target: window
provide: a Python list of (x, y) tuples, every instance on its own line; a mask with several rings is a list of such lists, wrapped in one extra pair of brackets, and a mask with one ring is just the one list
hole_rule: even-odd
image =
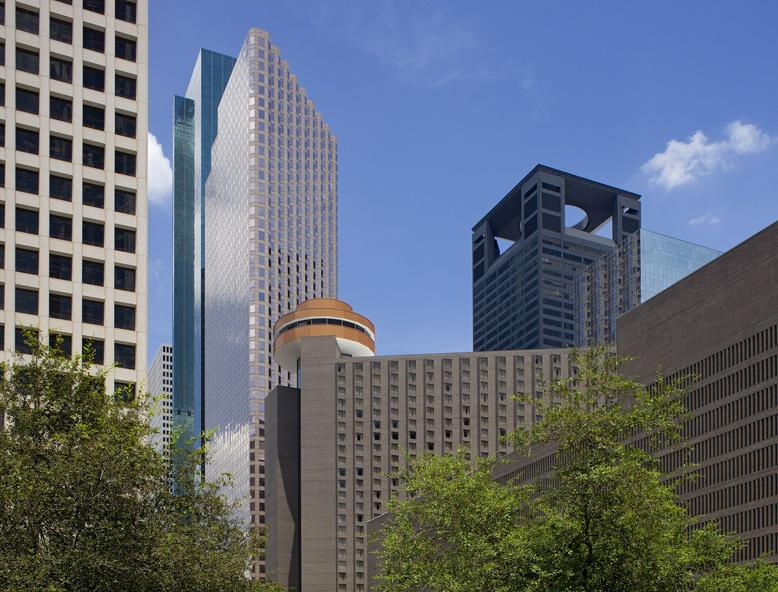
[(115, 250), (133, 253), (135, 252), (135, 230), (120, 228), (116, 227), (115, 230)]
[(82, 242), (85, 244), (102, 247), (104, 244), (104, 228), (102, 224), (94, 222), (83, 221), (82, 236)]
[(39, 93), (35, 91), (25, 89), (17, 87), (16, 90), (16, 108), (17, 110), (35, 114), (39, 114)]
[(23, 49), (17, 46), (16, 49), (16, 69), (33, 74), (39, 74), (39, 54), (35, 51)]
[(15, 287), (15, 293), (16, 311), (22, 313), (37, 315), (38, 313), (38, 294), (37, 290), (18, 287)]
[(125, 38), (120, 36), (116, 36), (115, 41), (115, 56), (132, 62), (136, 61), (136, 40)]
[(134, 400), (136, 396), (136, 385), (133, 383), (128, 383), (117, 381), (113, 384), (115, 385), (114, 395), (115, 399), (129, 402)]
[(136, 136), (136, 118), (131, 115), (126, 115), (119, 113), (115, 113), (115, 132), (119, 135), (135, 138)]
[(68, 295), (50, 293), (49, 298), (49, 317), (59, 319), (70, 320), (72, 315), (72, 298)]
[(83, 29), (83, 48), (102, 53), (105, 51), (105, 32), (85, 26)]
[(0, 106), (5, 106), (5, 84), (4, 82), (0, 82)]
[(131, 176), (134, 176), (136, 172), (136, 155), (118, 150), (115, 151), (115, 172)]
[(50, 117), (61, 121), (72, 122), (72, 100), (51, 96), (50, 99)]
[(49, 193), (50, 197), (66, 201), (72, 201), (72, 179), (52, 174), (51, 173), (49, 181)]
[(39, 190), (39, 175), (38, 171), (16, 167), (16, 190), (19, 191), (32, 194), (37, 194)]
[(82, 298), (82, 316), (83, 322), (88, 324), (103, 325), (104, 321), (104, 302)]
[(64, 357), (69, 358), (72, 354), (72, 336), (70, 335), (60, 334), (51, 332), (49, 335), (49, 347)]
[(134, 215), (136, 210), (136, 197), (134, 192), (119, 189), (115, 189), (115, 202), (114, 207), (115, 211)]
[(120, 329), (135, 330), (135, 308), (133, 307), (119, 304), (115, 304), (114, 326)]
[(38, 235), (38, 211), (25, 209), (16, 207), (16, 231)]
[(104, 148), (105, 147), (91, 144), (85, 143), (83, 145), (83, 162), (84, 166), (101, 169), (104, 169)]
[(50, 157), (55, 159), (72, 162), (72, 139), (51, 135), (50, 136)]
[(72, 44), (72, 23), (51, 17), (50, 22), (50, 39), (69, 44)]
[(50, 75), (51, 79), (68, 83), (72, 83), (73, 74), (72, 61), (65, 59), (52, 56), (50, 58)]
[(83, 87), (99, 91), (104, 91), (105, 85), (105, 72), (100, 69), (87, 66), (83, 66)]
[(39, 31), (39, 15), (37, 12), (16, 6), (16, 28), (20, 30), (38, 35)]
[(101, 286), (104, 286), (104, 263), (100, 261), (83, 260), (82, 265), (82, 282), (86, 284)]
[(104, 364), (104, 342), (99, 339), (84, 337), (82, 340), (82, 353), (87, 360), (97, 364)]
[(0, 244), (0, 269), (4, 269), (5, 265), (5, 246), (4, 244)]
[(105, 8), (105, 4), (104, 0), (84, 0), (83, 5), (84, 9), (101, 14), (104, 14)]
[(114, 285), (115, 289), (133, 292), (135, 291), (135, 269), (118, 266), (115, 266), (115, 276)]
[(5, 147), (5, 122), (0, 122), (0, 147)]
[(50, 222), (49, 226), (50, 232), (50, 237), (52, 238), (70, 241), (72, 240), (72, 220), (66, 217), (50, 214)]
[(6, 65), (5, 60), (5, 40), (0, 40), (0, 65), (4, 66)]
[(115, 13), (117, 19), (133, 23), (135, 23), (137, 10), (135, 1), (127, 0), (116, 0), (115, 7)]
[(32, 354), (32, 349), (31, 342), (34, 343), (35, 337), (35, 330), (27, 327), (15, 327), (15, 351), (22, 354)]
[(39, 154), (39, 133), (35, 130), (29, 130), (24, 128), (16, 127), (16, 146), (17, 150), (24, 152), (35, 154)]
[(104, 109), (84, 104), (83, 109), (83, 122), (84, 126), (100, 130), (103, 130), (105, 126), (105, 114)]
[(84, 182), (82, 188), (82, 200), (83, 204), (99, 208), (104, 208), (104, 186), (95, 184), (94, 183)]
[(60, 279), (70, 281), (72, 277), (72, 261), (70, 256), (65, 255), (49, 254), (49, 278)]
[(37, 250), (28, 249), (17, 247), (16, 250), (16, 271), (21, 273), (36, 274), (38, 273), (39, 265), (39, 254)]
[(114, 360), (117, 367), (122, 368), (135, 369), (135, 345), (116, 343), (114, 347)]
[(116, 96), (122, 97), (134, 100), (136, 99), (136, 79), (121, 75), (117, 73), (115, 79), (115, 92)]
[(4, 203), (0, 203), (0, 228), (3, 228), (5, 225), (5, 205)]

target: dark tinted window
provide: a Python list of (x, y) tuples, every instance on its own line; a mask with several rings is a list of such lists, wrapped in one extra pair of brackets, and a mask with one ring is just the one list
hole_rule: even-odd
[(116, 96), (132, 99), (136, 99), (136, 81), (135, 79), (118, 74), (116, 74), (115, 81), (115, 92)]
[(105, 50), (105, 32), (84, 26), (83, 31), (83, 48), (103, 53)]
[(53, 254), (49, 254), (49, 277), (59, 279), (70, 281), (72, 277), (72, 261), (70, 256)]
[(561, 211), (561, 197), (559, 196), (543, 192), (542, 195), (542, 207), (545, 209), (557, 212)]
[(68, 44), (72, 44), (72, 23), (52, 17), (50, 20), (50, 35), (51, 39), (63, 42)]
[(55, 80), (72, 83), (72, 62), (66, 59), (58, 58), (51, 56), (50, 59), (50, 77)]
[(136, 208), (136, 198), (134, 192), (119, 189), (115, 189), (115, 203), (114, 207), (115, 211), (130, 214), (135, 214)]
[(133, 307), (117, 304), (115, 305), (114, 326), (117, 328), (122, 329), (135, 330), (135, 308)]
[(116, 113), (115, 118), (115, 132), (119, 135), (135, 138), (136, 136), (136, 117), (129, 115), (125, 115), (120, 113)]
[(115, 39), (115, 53), (116, 57), (131, 61), (136, 61), (136, 42), (137, 41), (118, 36)]
[(103, 130), (105, 126), (105, 113), (104, 109), (88, 105), (83, 105), (83, 122), (84, 126), (96, 129)]
[(54, 214), (50, 214), (50, 237), (69, 241), (72, 240), (72, 219)]
[(82, 283), (101, 286), (104, 286), (104, 263), (99, 261), (82, 260)]
[(105, 72), (100, 69), (84, 66), (83, 71), (83, 87), (100, 91), (103, 91), (105, 87)]
[(37, 114), (39, 111), (39, 94), (38, 92), (16, 87), (16, 110)]
[(39, 15), (37, 12), (19, 7), (16, 7), (16, 28), (20, 30), (32, 33), (37, 35), (39, 32)]
[(49, 294), (49, 316), (53, 318), (68, 320), (70, 320), (72, 315), (72, 300), (71, 296), (52, 293)]
[(3, 162), (4, 163), (0, 163), (0, 187), (5, 187), (5, 163)]
[(63, 334), (51, 333), (49, 335), (49, 347), (56, 352), (64, 357), (69, 358), (72, 354), (72, 336)]
[(39, 57), (37, 52), (16, 47), (16, 69), (34, 74), (38, 74), (39, 70)]
[(82, 354), (88, 359), (97, 364), (104, 364), (104, 342), (99, 339), (84, 337), (82, 340)]
[(127, 268), (119, 266), (115, 266), (115, 278), (114, 285), (115, 289), (123, 290), (133, 292), (135, 291), (135, 270), (131, 268)]
[(133, 345), (115, 343), (114, 360), (117, 367), (122, 368), (135, 369), (135, 346)]
[(84, 0), (83, 5), (84, 9), (102, 14), (104, 14), (105, 8), (105, 4), (104, 0)]
[(5, 265), (5, 246), (4, 244), (0, 244), (0, 269), (4, 269)]
[(16, 167), (16, 190), (33, 194), (37, 194), (39, 190), (39, 175), (38, 171)]
[(39, 154), (39, 135), (37, 131), (16, 127), (16, 146), (17, 150), (24, 152), (35, 154)]
[(0, 203), (0, 228), (3, 228), (5, 225), (5, 205), (4, 203)]
[(135, 231), (130, 229), (116, 228), (115, 231), (115, 250), (133, 253), (135, 252)]
[(35, 331), (24, 327), (15, 327), (15, 351), (24, 354), (28, 354), (32, 353), (32, 348), (30, 345), (30, 341), (35, 339)]
[(82, 301), (82, 318), (84, 323), (102, 325), (104, 321), (104, 303), (101, 301), (97, 301), (84, 298)]
[(136, 172), (136, 155), (117, 150), (115, 153), (115, 172), (131, 176), (134, 176)]
[(31, 274), (37, 274), (39, 267), (39, 254), (37, 250), (21, 248), (17, 246), (15, 260), (16, 258), (16, 271)]
[(115, 7), (116, 18), (128, 22), (135, 23), (137, 10), (135, 1), (126, 0), (116, 0)]
[(55, 159), (72, 162), (72, 139), (50, 135), (50, 157)]
[(16, 230), (22, 232), (33, 234), (38, 234), (38, 212), (34, 210), (29, 210), (16, 207)]
[(84, 166), (87, 166), (100, 169), (104, 169), (104, 147), (85, 143), (83, 145), (83, 162)]
[(49, 183), (49, 191), (50, 197), (66, 201), (72, 201), (72, 179), (52, 174), (51, 173)]
[(537, 230), (537, 216), (533, 216), (525, 222), (524, 229), (524, 234), (523, 232), (524, 237), (528, 237), (532, 234)]
[(542, 225), (543, 229), (552, 231), (557, 232), (561, 232), (561, 220), (559, 216), (546, 213), (542, 213)]
[(5, 42), (4, 40), (0, 40), (0, 65), (4, 66), (6, 65), (5, 58)]
[(84, 221), (82, 231), (82, 243), (102, 247), (104, 244), (104, 228), (102, 224), (88, 221)]
[(5, 84), (4, 82), (0, 82), (0, 106), (5, 106)]
[(95, 207), (102, 208), (104, 207), (104, 186), (86, 182), (83, 182), (82, 197), (83, 204)]
[(18, 287), (15, 288), (16, 308), (17, 312), (36, 315), (38, 314), (38, 292), (35, 290)]
[(52, 96), (50, 99), (50, 118), (68, 122), (72, 121), (72, 100)]
[(5, 122), (0, 122), (0, 147), (5, 147)]

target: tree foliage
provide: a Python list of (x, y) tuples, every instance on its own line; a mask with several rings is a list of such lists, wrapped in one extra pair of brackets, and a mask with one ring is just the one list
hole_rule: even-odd
[(5, 426), (0, 431), (0, 589), (18, 591), (211, 591), (273, 590), (272, 585), (249, 581), (245, 576), (251, 555), (261, 553), (261, 542), (255, 533), (248, 533), (234, 520), (233, 507), (220, 493), (220, 485), (189, 480), (178, 496), (169, 493), (169, 462), (151, 446), (147, 397), (106, 393), (104, 372), (95, 372), (87, 359), (65, 357), (33, 340), (31, 357), (2, 368), (4, 380), (0, 384), (0, 407), (5, 413)]
[(576, 354), (577, 374), (550, 384), (543, 401), (527, 400), (543, 418), (528, 429), (509, 435), (518, 453), (530, 456), (541, 447), (556, 449), (554, 466), (547, 478), (539, 482), (498, 484), (492, 480), (493, 461), (479, 460), (473, 468), (462, 451), (454, 457), (423, 457), (400, 476), (410, 496), (390, 503), (391, 518), (380, 534), (378, 588), (383, 592), (419, 590), (469, 592), (483, 591), (564, 592), (687, 592), (738, 591), (770, 592), (778, 590), (778, 568), (769, 564), (738, 566), (728, 563), (739, 543), (710, 524), (696, 524), (674, 494), (676, 483), (665, 483), (650, 450), (658, 446), (683, 446), (680, 420), (686, 415), (680, 385), (659, 380), (651, 390), (618, 374), (624, 360), (599, 349)]

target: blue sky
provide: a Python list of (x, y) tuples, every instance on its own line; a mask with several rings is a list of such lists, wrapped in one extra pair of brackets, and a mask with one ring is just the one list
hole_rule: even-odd
[(778, 2), (568, 2), (369, 0), (232, 0), (222, 4), (209, 0), (153, 0), (150, 5), (150, 129), (162, 146), (151, 158), (149, 354), (172, 333), (172, 220), (164, 155), (171, 156), (173, 95), (184, 91), (200, 46), (236, 55), (250, 26), (267, 29), (338, 138), (340, 173), (340, 296), (376, 322), (379, 353), (465, 351), (471, 348), (470, 227), (538, 162), (643, 194), (643, 227), (720, 249), (728, 249), (778, 218)]

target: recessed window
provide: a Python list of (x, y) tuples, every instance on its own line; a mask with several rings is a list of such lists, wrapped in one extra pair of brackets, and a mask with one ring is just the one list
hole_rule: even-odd
[(57, 353), (66, 358), (72, 357), (72, 335), (61, 334), (52, 332), (49, 335), (49, 347)]
[(100, 130), (104, 130), (105, 124), (105, 111), (101, 108), (85, 104), (83, 107), (83, 122), (84, 126)]
[(67, 201), (72, 201), (72, 179), (52, 174), (51, 173), (49, 181), (49, 194), (51, 198)]
[(104, 169), (104, 147), (87, 143), (83, 143), (83, 162), (84, 166), (101, 169)]
[(115, 202), (114, 207), (115, 211), (134, 215), (136, 210), (136, 197), (134, 192), (119, 189), (115, 189)]
[(22, 354), (32, 354), (32, 346), (36, 338), (36, 330), (26, 327), (15, 327), (15, 331), (14, 335), (15, 339), (15, 351)]
[(0, 164), (0, 187), (5, 187), (5, 163), (3, 162), (1, 163)]
[(49, 277), (51, 278), (69, 281), (72, 279), (72, 261), (71, 257), (66, 255), (50, 254), (49, 257)]
[(39, 93), (35, 91), (25, 89), (17, 87), (16, 90), (16, 108), (17, 110), (35, 114), (39, 114)]
[(71, 139), (58, 136), (50, 135), (50, 158), (71, 162), (72, 162), (72, 141)]
[(5, 58), (5, 40), (0, 40), (0, 63), (1, 67), (6, 65)]
[(5, 106), (5, 84), (4, 82), (0, 82), (0, 106)]
[(115, 115), (115, 132), (119, 135), (135, 138), (136, 136), (136, 119), (134, 116), (117, 113)]
[(82, 355), (89, 361), (95, 364), (104, 364), (104, 344), (103, 340), (85, 337), (82, 340)]
[(114, 359), (116, 366), (120, 368), (135, 369), (135, 345), (116, 343), (114, 347)]
[(50, 39), (69, 44), (72, 44), (72, 23), (57, 18), (51, 17), (50, 22)]
[(135, 277), (136, 273), (134, 269), (120, 266), (116, 265), (115, 268), (115, 278), (114, 285), (115, 289), (133, 292), (135, 291)]
[(39, 154), (39, 135), (37, 131), (18, 127), (16, 129), (16, 147), (18, 151), (20, 151), (35, 154)]
[(49, 316), (57, 319), (70, 320), (72, 316), (72, 297), (68, 295), (50, 293), (49, 298)]
[(135, 252), (135, 237), (136, 235), (134, 230), (126, 229), (117, 227), (115, 230), (115, 250), (133, 253)]
[(126, 175), (133, 176), (136, 174), (136, 155), (132, 153), (127, 153), (116, 149), (115, 154), (115, 172)]
[(82, 282), (86, 284), (101, 286), (104, 286), (104, 263), (100, 261), (82, 260)]
[(39, 14), (37, 12), (16, 6), (16, 28), (20, 30), (38, 35), (39, 31)]
[(73, 108), (72, 110), (72, 101), (68, 99), (52, 96), (50, 98), (50, 118), (72, 123)]
[(115, 9), (116, 18), (128, 22), (135, 23), (137, 16), (137, 9), (135, 1), (125, 0), (116, 0)]
[(105, 85), (105, 74), (104, 70), (87, 66), (83, 66), (83, 87), (99, 91), (104, 91)]
[(53, 214), (50, 214), (49, 234), (51, 238), (70, 241), (72, 240), (72, 219), (70, 218)]
[(115, 92), (116, 96), (122, 97), (134, 100), (136, 99), (136, 79), (118, 74), (115, 75)]
[(102, 208), (104, 207), (104, 186), (84, 181), (82, 189), (82, 200), (84, 205), (88, 205), (93, 207)]
[(39, 264), (39, 254), (37, 250), (22, 248), (17, 246), (15, 258), (17, 272), (26, 273), (36, 275), (38, 274)]
[(39, 190), (39, 175), (38, 171), (17, 167), (16, 170), (16, 190), (19, 191), (32, 194), (38, 194)]
[(105, 4), (104, 0), (84, 0), (83, 5), (84, 9), (101, 14), (104, 14), (105, 10)]
[(3, 228), (5, 225), (5, 205), (4, 203), (0, 203), (0, 228)]
[(83, 298), (82, 301), (82, 319), (84, 323), (98, 325), (103, 325), (104, 321), (104, 302), (100, 301)]
[(116, 57), (134, 62), (136, 61), (136, 40), (125, 38), (120, 36), (116, 36), (115, 41), (115, 53)]
[(104, 245), (104, 225), (95, 222), (83, 221), (82, 236), (82, 242), (85, 244), (101, 247)]
[(37, 235), (39, 227), (38, 220), (38, 211), (16, 207), (16, 230), (20, 232), (28, 233)]
[(134, 401), (136, 396), (136, 385), (133, 383), (128, 383), (117, 381), (114, 382), (115, 386), (114, 395), (115, 399), (127, 402)]
[(19, 70), (34, 74), (39, 74), (39, 56), (37, 52), (31, 50), (23, 49), (17, 46), (16, 49), (16, 68)]
[(102, 53), (105, 51), (105, 32), (84, 26), (83, 31), (83, 48)]
[(22, 313), (36, 315), (38, 314), (38, 294), (37, 290), (17, 287), (15, 289), (15, 303), (16, 311)]
[(72, 83), (73, 73), (72, 61), (66, 59), (50, 56), (50, 76), (52, 79), (68, 83)]
[(133, 307), (119, 304), (115, 304), (114, 326), (120, 329), (135, 330), (135, 308)]

